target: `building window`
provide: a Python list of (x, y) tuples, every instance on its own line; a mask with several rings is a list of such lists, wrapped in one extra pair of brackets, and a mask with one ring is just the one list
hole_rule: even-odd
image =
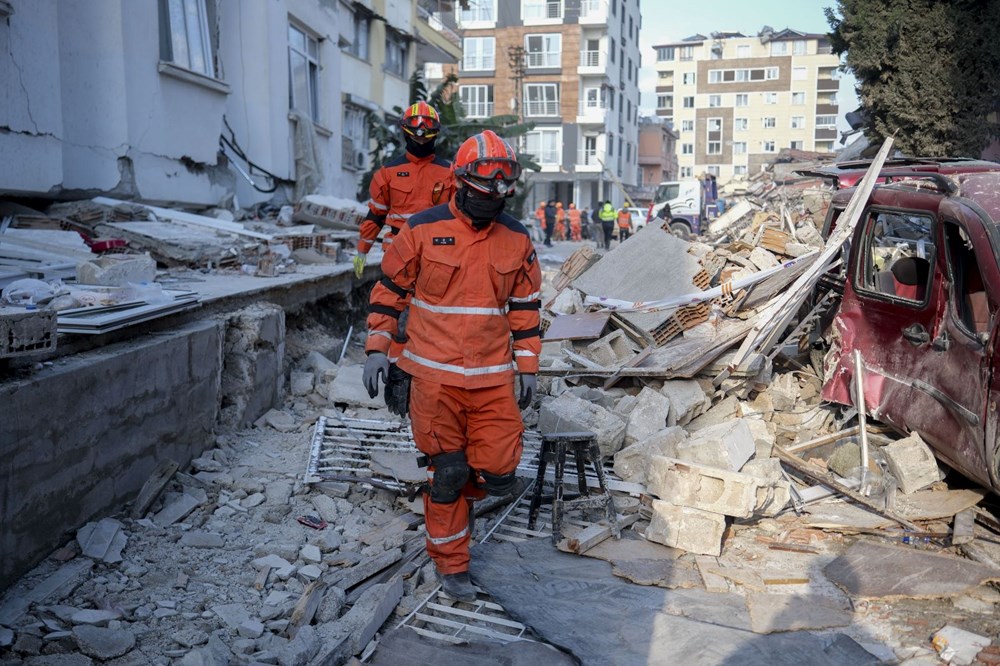
[(744, 107), (749, 106), (749, 94), (736, 94), (735, 99), (735, 107)]
[(561, 19), (563, 16), (562, 0), (522, 0), (522, 19), (527, 20), (550, 19)]
[(807, 80), (807, 67), (792, 67), (792, 80)]
[(722, 125), (722, 118), (707, 118), (707, 132), (717, 132), (721, 131)]
[(721, 154), (721, 141), (707, 141), (707, 154), (712, 155)]
[(801, 129), (805, 127), (805, 120), (804, 116), (791, 116), (791, 129)]
[(765, 69), (765, 80), (777, 80), (779, 77), (779, 67), (769, 67)]
[(693, 167), (689, 166), (681, 166), (679, 171), (681, 172), (679, 174), (681, 178), (689, 178), (693, 177)]
[(806, 55), (808, 52), (808, 42), (805, 40), (795, 40), (793, 43), (793, 51), (794, 55)]
[(162, 26), (166, 36), (161, 41), (161, 56), (164, 61), (171, 62), (181, 67), (210, 77), (215, 78), (214, 50), (208, 27), (209, 23), (208, 11), (210, 7), (214, 9), (214, 2), (207, 8), (205, 0), (166, 0), (165, 6), (161, 6), (165, 11), (166, 24)]
[(829, 93), (831, 94), (824, 95), (821, 99), (821, 103), (837, 106), (838, 104), (837, 93)]
[(309, 116), (315, 122), (319, 122), (318, 88), (318, 73), (319, 69), (318, 50), (318, 40), (295, 26), (290, 24), (288, 28), (289, 50), (289, 107)]
[(749, 45), (738, 45), (736, 51), (737, 58), (749, 58), (751, 54)]
[(795, 140), (790, 142), (790, 149), (795, 150), (803, 150), (804, 142), (801, 140)]
[(782, 41), (771, 42), (770, 55), (773, 56), (784, 56), (789, 55), (788, 42)]
[(721, 107), (722, 104), (721, 99), (721, 95), (709, 95), (709, 107)]
[(682, 154), (689, 155), (694, 153), (694, 144), (690, 143), (682, 143)]
[(682, 61), (690, 61), (694, 59), (694, 46), (683, 46), (680, 50), (679, 59)]
[(773, 105), (778, 103), (778, 94), (774, 92), (764, 93), (764, 103)]
[(687, 132), (694, 131), (694, 120), (681, 120), (681, 131)]
[(492, 116), (494, 112), (493, 85), (461, 85), (459, 88), (460, 99), (467, 116), (473, 118), (483, 118)]
[(461, 9), (459, 17), (460, 26), (468, 28), (470, 23), (494, 23), (496, 20), (496, 0), (469, 0), (468, 5), (468, 9)]
[(682, 83), (685, 85), (692, 85), (696, 84), (696, 72), (686, 72), (682, 74)]
[(733, 155), (742, 155), (747, 153), (747, 142), (734, 142), (732, 145), (733, 151)]
[(528, 68), (559, 68), (561, 63), (561, 34), (541, 34), (539, 35), (525, 35), (525, 44), (527, 63)]
[[(602, 89), (595, 87), (589, 87), (584, 90), (584, 101), (586, 108), (604, 108), (605, 106), (604, 99), (602, 93)], [(666, 95), (668, 96), (658, 96), (658, 104), (661, 97), (667, 97), (671, 98), (667, 102), (667, 106), (662, 108), (672, 108), (672, 96)]]
[(710, 165), (705, 168), (708, 174), (716, 177), (720, 177), (720, 166), (716, 165)]
[(342, 134), (342, 157), (341, 164), (343, 168), (351, 170), (362, 170), (366, 167), (368, 147), (366, 125), (365, 121), (366, 111), (361, 108), (346, 104), (343, 111)]
[(495, 67), (495, 37), (468, 37), (463, 39), (463, 58), (462, 69), (467, 71), (480, 70), (493, 70)]
[(806, 102), (805, 96), (805, 92), (793, 92), (791, 96), (791, 101), (792, 105), (804, 105)]
[(352, 13), (349, 27), (350, 33), (350, 39), (349, 43), (343, 50), (360, 59), (367, 60), (369, 56), (369, 41), (371, 18), (359, 10)]
[(615, 56), (616, 50), (615, 45), (615, 41), (613, 37), (609, 37), (609, 48), (610, 62), (613, 63), (615, 62)]
[(607, 152), (609, 157), (614, 156), (614, 148), (615, 138), (614, 134), (609, 133), (607, 139)]
[(561, 129), (545, 129), (529, 131), (525, 135), (525, 152), (533, 156), (538, 163), (543, 166), (557, 166), (561, 164)]
[(836, 115), (817, 115), (816, 118), (816, 128), (828, 128), (836, 126)]
[(391, 30), (386, 29), (386, 52), (384, 68), (386, 72), (393, 74), (401, 78), (406, 78), (406, 66), (408, 47), (408, 42), (400, 35)]
[(763, 117), (763, 128), (776, 128), (776, 117)]
[(735, 165), (733, 169), (734, 176), (743, 176), (747, 175), (747, 165)]
[(748, 118), (744, 117), (738, 117), (734, 119), (734, 131), (744, 131), (748, 130)]
[(560, 116), (558, 84), (554, 83), (544, 83), (542, 84), (525, 84), (525, 104), (526, 116)]
[(694, 108), (695, 104), (695, 100), (694, 96), (687, 96), (682, 99), (684, 109), (685, 108)]
[(675, 58), (675, 47), (656, 47), (656, 58), (657, 62), (673, 61)]
[(769, 153), (776, 152), (776, 142), (772, 140), (767, 141), (762, 141), (762, 152)]
[(665, 110), (669, 110), (673, 108), (673, 96), (669, 94), (657, 94), (657, 109)]

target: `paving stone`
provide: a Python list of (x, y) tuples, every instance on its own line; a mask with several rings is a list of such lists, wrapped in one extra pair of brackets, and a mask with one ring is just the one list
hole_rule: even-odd
[(640, 392), (635, 406), (628, 415), (625, 435), (624, 446), (626, 447), (646, 439), (666, 427), (670, 408), (670, 401), (653, 388), (645, 387)]
[(609, 457), (621, 449), (625, 438), (626, 423), (608, 410), (565, 392), (557, 398), (544, 402), (539, 413), (538, 429), (543, 433), (560, 432), (574, 432), (589, 431), (596, 435), (602, 456)]
[(687, 439), (677, 444), (676, 458), (688, 461), (737, 472), (755, 452), (756, 446), (748, 424), (742, 419), (735, 419), (730, 421), (696, 431)]
[(689, 437), (687, 433), (682, 427), (669, 427), (656, 432), (646, 439), (624, 448), (614, 455), (614, 472), (624, 480), (636, 483), (645, 484), (650, 457), (657, 455), (675, 456), (677, 443)]
[(722, 540), (726, 525), (726, 518), (722, 515), (688, 507), (680, 507), (661, 500), (654, 500), (652, 519), (645, 532), (646, 539), (665, 545), (698, 554), (720, 556), (722, 547)]
[(929, 447), (915, 431), (907, 438), (895, 441), (886, 446), (882, 449), (890, 470), (897, 480), (901, 491), (906, 494), (917, 491), (941, 479), (941, 473), (933, 454)]
[(180, 541), (181, 545), (199, 548), (220, 548), (225, 545), (222, 535), (216, 533), (212, 533), (201, 531), (188, 531), (182, 536)]
[(711, 406), (711, 402), (699, 383), (693, 380), (673, 380), (665, 382), (660, 390), (661, 394), (669, 400), (670, 408), (667, 425), (670, 426), (687, 424), (707, 410)]
[(107, 660), (122, 656), (132, 650), (135, 645), (135, 637), (129, 630), (103, 628), (86, 625), (74, 627), (73, 632), (79, 648), (85, 655), (102, 660)]
[(122, 618), (122, 613), (118, 611), (95, 609), (85, 609), (74, 613), (71, 620), (74, 625), (82, 625), (107, 626), (110, 621)]
[(679, 506), (689, 507), (720, 514), (743, 518), (751, 517), (754, 513), (760, 481), (749, 475), (661, 456), (652, 456), (647, 474), (647, 490), (661, 499)]

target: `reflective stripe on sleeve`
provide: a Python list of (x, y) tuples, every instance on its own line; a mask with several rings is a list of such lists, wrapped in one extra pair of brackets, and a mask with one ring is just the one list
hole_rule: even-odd
[(484, 315), (489, 316), (501, 316), (505, 314), (505, 310), (498, 308), (472, 307), (431, 305), (417, 298), (412, 298), (410, 303), (416, 307), (440, 314)]
[(540, 298), (542, 292), (535, 292), (524, 297), (518, 297), (512, 296), (507, 300), (510, 302), (527, 302), (535, 300)]
[(536, 353), (526, 350), (514, 350), (514, 357), (536, 357), (537, 355)]
[(373, 200), (369, 200), (368, 205), (379, 210), (388, 210), (388, 206), (380, 203)]
[(374, 336), (376, 335), (385, 337), (391, 341), (392, 337), (389, 332), (383, 331), (369, 330), (368, 333), (369, 336)]
[(460, 539), (468, 535), (469, 531), (468, 526), (459, 532), (450, 536), (438, 538), (427, 536), (428, 541), (435, 545), (443, 545)]
[(508, 363), (500, 365), (480, 367), (476, 368), (466, 368), (457, 365), (441, 363), (415, 355), (411, 351), (404, 349), (402, 355), (414, 362), (429, 368), (450, 372), (465, 376), (479, 376), (504, 372), (514, 370), (515, 368), (514, 363)]

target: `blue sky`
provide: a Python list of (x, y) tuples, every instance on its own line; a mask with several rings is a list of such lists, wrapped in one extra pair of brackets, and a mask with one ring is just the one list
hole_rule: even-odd
[[(699, 2), (690, 0), (641, 0), (642, 28), (640, 35), (640, 49), (644, 66), (640, 71), (639, 86), (643, 94), (640, 103), (641, 110), (651, 114), (655, 105), (655, 56), (652, 48), (654, 44), (676, 41), (694, 34), (708, 35), (714, 31), (732, 31), (755, 36), (765, 24), (777, 30), (788, 28), (809, 32), (829, 32), (823, 9), (836, 4), (835, 0), (712, 0)], [(841, 115), (839, 129), (848, 129), (842, 115), (857, 108), (857, 99), (854, 89), (854, 78), (848, 74), (842, 74), (839, 93)]]

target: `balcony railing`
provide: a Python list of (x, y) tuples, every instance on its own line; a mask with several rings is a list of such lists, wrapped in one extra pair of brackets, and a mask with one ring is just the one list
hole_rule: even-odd
[(462, 60), (462, 68), (464, 71), (495, 70), (495, 59), (493, 55), (491, 55), (480, 57), (467, 57)]
[(599, 159), (602, 159), (604, 155), (603, 151), (594, 148), (592, 149), (582, 149), (578, 151), (577, 165), (582, 166), (587, 166), (600, 167)]
[(525, 101), (525, 115), (531, 117), (560, 116), (559, 100), (531, 101)]
[(560, 53), (526, 53), (527, 67), (532, 68), (546, 68), (544, 67), (555, 68), (560, 67)]
[(607, 107), (603, 103), (590, 101), (585, 101), (581, 100), (579, 104), (578, 111), (578, 116), (588, 116), (604, 120), (606, 116)]
[(466, 112), (466, 115), (471, 118), (484, 118), (494, 116), (494, 102), (463, 102), (463, 106)]
[(602, 52), (597, 50), (592, 51), (581, 51), (580, 58), (580, 67), (602, 67), (603, 63)]
[(602, 20), (606, 18), (608, 11), (608, 7), (607, 0), (581, 0), (580, 13), (580, 19)]

